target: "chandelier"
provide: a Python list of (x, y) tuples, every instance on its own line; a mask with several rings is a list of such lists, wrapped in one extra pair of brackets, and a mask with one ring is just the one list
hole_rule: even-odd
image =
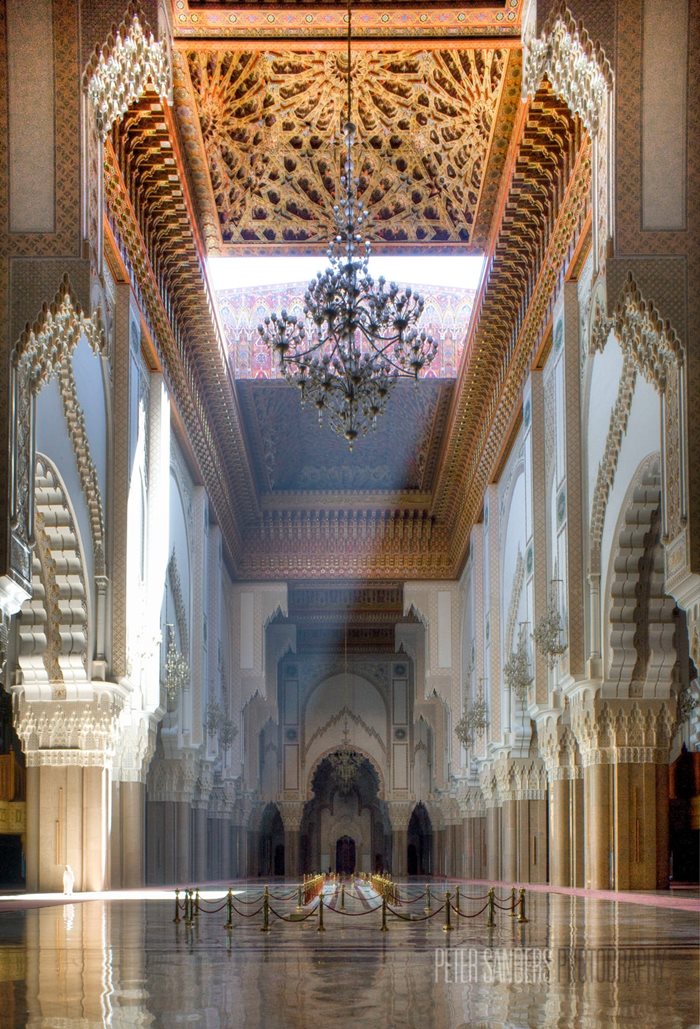
[(417, 379), (420, 371), (436, 357), (437, 341), (416, 327), (424, 311), (424, 298), (409, 288), (404, 290), (380, 277), (376, 283), (369, 273), (370, 242), (362, 236), (368, 212), (357, 195), (361, 179), (356, 177), (353, 155), (356, 127), (352, 121), (351, 34), (351, 6), (347, 5), (347, 120), (343, 127), (345, 162), (340, 180), (343, 197), (333, 210), (336, 233), (327, 250), (330, 266), (309, 283), (305, 293), (303, 320), (285, 310), (272, 314), (257, 328), (261, 338), (277, 357), (279, 367), (286, 380), (300, 389), (302, 402), (312, 401), (318, 412), (320, 425), (327, 413), (331, 428), (352, 446), (356, 439), (376, 427), (377, 418), (384, 410), (391, 390), (400, 376)]
[(482, 679), (480, 682), (476, 697), (471, 704), (465, 706), (464, 714), (455, 727), (455, 733), (462, 744), (467, 748), (471, 748), (474, 744), (484, 733), (488, 726), (488, 714)]
[(525, 623), (521, 623), (517, 647), (511, 654), (503, 669), (505, 685), (521, 702), (526, 699), (528, 689), (533, 680), (530, 665), (528, 650), (525, 635)]
[(338, 790), (343, 796), (350, 793), (356, 781), (362, 762), (362, 756), (352, 749), (349, 737), (347, 716), (344, 723), (343, 740), (341, 747), (329, 756), (329, 761), (333, 780)]
[(558, 591), (558, 585), (562, 580), (553, 579), (551, 583), (549, 603), (546, 611), (533, 630), (532, 636), (539, 651), (548, 661), (550, 668), (554, 668), (559, 658), (567, 650), (567, 644), (564, 638), (564, 626), (559, 612)]
[(225, 708), (217, 701), (213, 701), (208, 704), (206, 725), (207, 729), (207, 733), (210, 738), (218, 737), (219, 744), (224, 751), (229, 749), (238, 733), (238, 730), (231, 719), (226, 716)]
[(189, 685), (190, 671), (186, 660), (176, 645), (174, 627), (171, 623), (166, 625), (167, 635), (165, 673), (165, 686), (169, 702), (174, 702), (180, 692)]

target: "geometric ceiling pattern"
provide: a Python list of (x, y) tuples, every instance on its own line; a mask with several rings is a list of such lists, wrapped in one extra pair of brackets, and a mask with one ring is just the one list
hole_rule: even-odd
[[(197, 47), (181, 49), (175, 64), (176, 110), (183, 134), (209, 253), (312, 252), (325, 249), (333, 232), (333, 215), (344, 158), (340, 132), (345, 119), (347, 56), (341, 49), (276, 50), (208, 48), (200, 40)], [(369, 213), (367, 232), (376, 252), (479, 251), (486, 247), (497, 191), (520, 93), (520, 56), (517, 51), (480, 45), (457, 49), (355, 50), (352, 55), (353, 119), (358, 127), (355, 161), (359, 181), (358, 192)]]
[(326, 424), (320, 427), (314, 405), (301, 406), (298, 390), (282, 381), (247, 380), (235, 384), (258, 492), (262, 498), (273, 495), (278, 503), (288, 494), (310, 495), (334, 494), (348, 497), (359, 494), (397, 494), (407, 497), (414, 492), (424, 502), (433, 486), (439, 452), (454, 386), (451, 380), (421, 379), (417, 384), (403, 380), (396, 384), (383, 417), (378, 420), (376, 429), (360, 439), (351, 453), (345, 440), (332, 433)]

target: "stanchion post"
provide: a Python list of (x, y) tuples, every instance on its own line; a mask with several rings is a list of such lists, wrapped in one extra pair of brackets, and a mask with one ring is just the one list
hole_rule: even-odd
[(195, 901), (194, 912), (195, 916), (198, 916), (200, 912), (200, 892), (198, 887), (195, 894)]
[(324, 905), (322, 892), (319, 896), (319, 914), (317, 930), (319, 932), (323, 932), (325, 931), (323, 911)]
[(525, 914), (525, 889), (521, 887), (520, 891), (519, 912), (518, 917), (518, 921), (520, 924), (529, 922)]
[(516, 891), (515, 887), (512, 887), (511, 894), (511, 909), (510, 913), (511, 917), (517, 917), (518, 904), (516, 900)]
[(455, 914), (457, 922), (459, 922), (460, 908), (460, 888), (458, 884), (456, 888), (455, 899)]
[(187, 926), (191, 926), (193, 922), (193, 904), (192, 893), (189, 888), (185, 892), (185, 923)]
[(443, 931), (447, 932), (452, 931), (453, 927), (451, 923), (451, 895), (448, 890), (445, 897), (445, 906), (446, 918), (445, 923), (443, 926)]
[(341, 895), (340, 904), (341, 910), (345, 910), (345, 886), (344, 883), (341, 887)]
[(387, 917), (387, 904), (386, 897), (382, 897), (382, 921), (380, 931), (384, 932), (388, 932)]
[(424, 910), (426, 914), (431, 912), (432, 908), (431, 907), (431, 896), (430, 885), (426, 883), (426, 905)]
[(260, 932), (270, 932), (269, 917), (269, 896), (268, 887), (265, 885), (263, 899), (263, 925)]
[(175, 917), (173, 920), (174, 923), (180, 923), (181, 919), (180, 920), (179, 907), (179, 889), (175, 889)]
[(298, 912), (302, 910), (302, 886), (300, 885), (297, 892), (297, 910)]
[(488, 913), (487, 924), (490, 928), (495, 926), (495, 893), (494, 888), (490, 888), (488, 892)]

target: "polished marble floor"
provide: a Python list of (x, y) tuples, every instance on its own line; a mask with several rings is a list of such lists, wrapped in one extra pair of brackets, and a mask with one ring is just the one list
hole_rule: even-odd
[[(486, 914), (455, 920), (451, 933), (443, 931), (444, 911), (426, 919), (424, 888), (415, 884), (402, 889), (405, 900), (388, 919), (388, 932), (382, 932), (378, 897), (367, 887), (347, 889), (343, 913), (340, 895), (332, 885), (325, 888), (324, 932), (318, 932), (318, 910), (303, 922), (282, 923), (271, 913), (271, 932), (263, 933), (260, 889), (235, 894), (234, 929), (225, 930), (226, 907), (216, 912), (220, 890), (203, 896), (202, 910), (192, 925), (174, 923), (173, 895), (152, 893), (142, 898), (79, 901), (32, 908), (21, 907), (0, 913), (0, 1027), (184, 1026), (319, 1029), (340, 1026), (460, 1029), (464, 1027), (578, 1027), (625, 1026), (682, 1029), (700, 1024), (699, 913), (548, 893), (528, 893), (526, 925), (500, 910), (495, 928), (486, 927)], [(294, 914), (296, 895), (288, 883), (273, 886), (272, 912)], [(463, 887), (462, 911), (472, 913), (482, 908), (483, 886)], [(443, 903), (442, 887), (433, 887), (433, 911)]]

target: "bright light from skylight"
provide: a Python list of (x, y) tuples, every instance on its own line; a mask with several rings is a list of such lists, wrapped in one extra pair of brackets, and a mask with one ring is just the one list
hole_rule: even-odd
[[(212, 287), (217, 291), (259, 286), (304, 283), (329, 265), (325, 253), (310, 257), (221, 257), (208, 259), (209, 276)], [(416, 286), (444, 286), (475, 290), (479, 286), (484, 259), (479, 256), (373, 256), (370, 260), (370, 272), (375, 279), (382, 275), (388, 280)]]

